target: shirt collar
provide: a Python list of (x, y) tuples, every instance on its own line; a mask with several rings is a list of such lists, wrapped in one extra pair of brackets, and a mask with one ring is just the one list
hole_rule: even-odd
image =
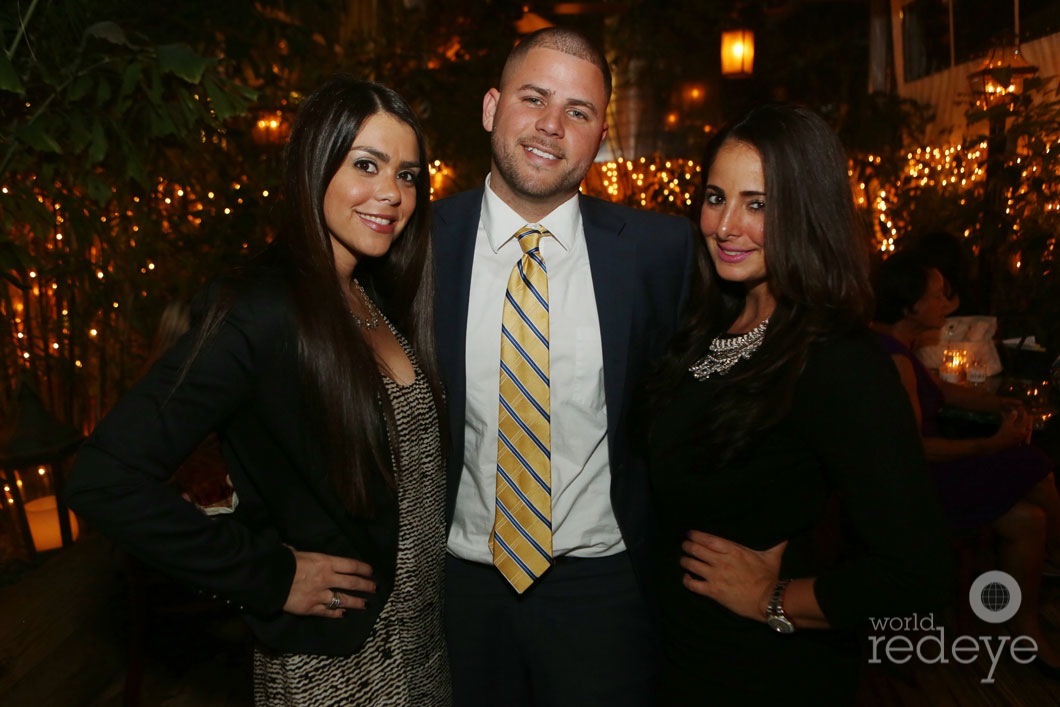
[[(516, 232), (528, 223), (520, 216), (493, 191), (490, 185), (490, 175), (487, 174), (482, 207), (481, 221), (492, 249), (496, 254), (508, 241), (513, 239)], [(567, 251), (571, 250), (576, 240), (583, 236), (581, 216), (577, 193), (558, 206), (537, 223), (549, 231), (558, 243)]]

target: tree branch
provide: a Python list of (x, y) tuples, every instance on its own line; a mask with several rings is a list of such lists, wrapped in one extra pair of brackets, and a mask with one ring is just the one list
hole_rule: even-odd
[(22, 38), (26, 33), (26, 26), (30, 20), (34, 12), (39, 0), (32, 0), (29, 8), (20, 21), (18, 31), (14, 39), (10, 48), (5, 50), (6, 55), (11, 60)]

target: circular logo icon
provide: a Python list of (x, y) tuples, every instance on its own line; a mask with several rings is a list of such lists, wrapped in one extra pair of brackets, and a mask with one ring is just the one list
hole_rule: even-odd
[(972, 583), (969, 593), (970, 607), (977, 617), (986, 622), (996, 624), (1006, 621), (1013, 617), (1021, 605), (1022, 595), (1019, 585), (1011, 575), (1001, 571), (995, 570), (983, 573)]

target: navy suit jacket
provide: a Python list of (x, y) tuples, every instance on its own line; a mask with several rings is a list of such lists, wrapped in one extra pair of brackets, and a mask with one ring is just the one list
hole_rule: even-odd
[[(687, 219), (625, 207), (583, 195), (579, 199), (599, 320), (602, 345), (612, 503), (626, 546), (640, 579), (647, 569), (649, 535), (653, 526), (646, 473), (643, 462), (632, 452), (627, 420), (638, 380), (647, 363), (662, 352), (679, 323), (694, 263), (694, 245), (692, 225)], [(434, 202), (433, 242), (436, 272), (436, 325), (440, 367), (447, 394), (451, 439), (448, 467), (447, 516), (451, 524), (463, 463), (466, 392), (466, 332), (474, 247), (480, 217), (483, 187)]]

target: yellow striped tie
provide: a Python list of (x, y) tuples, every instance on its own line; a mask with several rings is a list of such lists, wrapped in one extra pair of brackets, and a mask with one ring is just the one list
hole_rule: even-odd
[(552, 558), (550, 434), (549, 331), (547, 271), (539, 247), (540, 237), (550, 235), (546, 229), (526, 226), (516, 234), (524, 253), (510, 275), (503, 312), (502, 324), (495, 521), (489, 543), (494, 564), (517, 591), (521, 594), (550, 567)]

